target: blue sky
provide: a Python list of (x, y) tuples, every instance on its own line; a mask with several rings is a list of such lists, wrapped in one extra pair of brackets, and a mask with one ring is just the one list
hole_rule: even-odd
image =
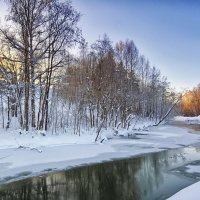
[(74, 0), (73, 5), (83, 14), (80, 23), (83, 30), (83, 33), (87, 41), (93, 42), (105, 33), (107, 33), (110, 38), (114, 43), (120, 40), (131, 39), (135, 42), (141, 53), (145, 55), (150, 60), (151, 64), (160, 69), (163, 75), (167, 76), (173, 87), (175, 87), (179, 90), (196, 86), (200, 81), (200, 0), (139, 0)]
[[(79, 24), (82, 28), (84, 36), (89, 43), (92, 43), (105, 33), (107, 33), (110, 38), (114, 43), (120, 40), (132, 39), (140, 51), (140, 53), (145, 55), (150, 60), (151, 64), (160, 69), (163, 75), (167, 76), (173, 87), (175, 87), (179, 90), (196, 86), (200, 81), (200, 0), (72, 0), (73, 4), (82, 14), (82, 16)], [(3, 0), (0, 0), (0, 13), (1, 17), (5, 8), (3, 4)]]

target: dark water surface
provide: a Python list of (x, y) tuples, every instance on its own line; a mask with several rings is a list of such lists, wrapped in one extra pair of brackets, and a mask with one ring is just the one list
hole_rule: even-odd
[(0, 199), (4, 200), (80, 200), (148, 200), (165, 199), (185, 187), (197, 181), (194, 177), (187, 177), (183, 175), (174, 173), (170, 170), (196, 160), (200, 160), (200, 144), (192, 147), (186, 147), (179, 149), (172, 149), (156, 153), (152, 153), (129, 159), (119, 160), (89, 166), (79, 167), (64, 171), (52, 173), (38, 177), (34, 177), (23, 180), (1, 185), (0, 188)]

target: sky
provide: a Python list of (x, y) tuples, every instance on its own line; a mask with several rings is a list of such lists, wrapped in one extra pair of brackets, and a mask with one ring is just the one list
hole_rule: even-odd
[(92, 43), (105, 33), (107, 33), (111, 40), (115, 43), (120, 40), (130, 39), (134, 41), (140, 52), (142, 54), (150, 60), (151, 65), (156, 67), (161, 70), (161, 73), (167, 77), (173, 87), (175, 87), (179, 90), (190, 89), (200, 83), (200, 0), (129, 0), (74, 0), (73, 5), (81, 12), (82, 16), (80, 23), (86, 40)]
[[(150, 60), (151, 65), (161, 70), (161, 73), (168, 78), (173, 88), (174, 86), (179, 91), (186, 89), (190, 89), (200, 83), (200, 0), (72, 0), (72, 4), (82, 15), (79, 25), (82, 29), (84, 38), (90, 43), (94, 42), (105, 34), (106, 32), (115, 45), (116, 41), (129, 39), (134, 41), (140, 52), (143, 55)], [(5, 13), (5, 6), (2, 0), (0, 0), (0, 17)]]

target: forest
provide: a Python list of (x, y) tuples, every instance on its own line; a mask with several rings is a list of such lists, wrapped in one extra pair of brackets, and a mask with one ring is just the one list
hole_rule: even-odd
[(182, 98), (182, 100), (179, 105), (179, 109), (182, 115), (185, 116), (199, 116), (200, 114), (200, 85), (199, 85), (191, 90), (186, 91)]
[[(53, 133), (65, 132), (68, 128), (72, 129), (74, 134), (81, 134), (81, 130), (89, 130), (93, 128), (98, 132), (103, 128), (108, 128), (108, 127), (129, 129), (131, 125), (141, 118), (147, 118), (153, 120), (157, 123), (164, 117), (173, 106), (177, 99), (177, 95), (171, 87), (169, 82), (156, 67), (152, 66), (149, 60), (143, 55), (139, 51), (137, 47), (132, 39), (125, 39), (114, 44), (106, 34), (92, 43), (94, 44), (89, 44), (84, 39), (82, 35), (82, 31), (78, 25), (81, 15), (72, 5), (71, 1), (66, 1), (50, 0), (46, 1), (40, 0), (8, 0), (9, 13), (4, 24), (1, 24), (0, 33), (0, 121), (2, 128), (7, 130), (13, 126), (25, 131), (40, 130), (49, 131)], [(199, 114), (199, 107), (195, 109), (194, 114)], [(196, 90), (191, 93), (196, 95)]]

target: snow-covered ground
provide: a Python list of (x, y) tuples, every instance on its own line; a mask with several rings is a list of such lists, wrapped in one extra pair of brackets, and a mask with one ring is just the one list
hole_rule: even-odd
[[(199, 134), (190, 134), (187, 129), (177, 127), (168, 125), (161, 125), (161, 126), (142, 129), (137, 128), (137, 129), (131, 131), (119, 130), (116, 136), (113, 136), (114, 132), (112, 129), (102, 132), (101, 140), (104, 139), (102, 143), (95, 143), (94, 141), (96, 136), (94, 132), (84, 132), (81, 136), (75, 135), (69, 133), (57, 135), (46, 134), (40, 133), (33, 133), (25, 134), (18, 131), (1, 132), (0, 135), (1, 140), (0, 145), (0, 180), (7, 180), (8, 181), (13, 178), (35, 175), (45, 171), (65, 169), (75, 166), (98, 162), (107, 161), (116, 158), (121, 158), (152, 152), (160, 151), (167, 148), (177, 148), (199, 142), (200, 138)], [(196, 186), (200, 189), (200, 183)]]
[[(169, 200), (199, 200), (200, 182), (198, 182), (180, 191), (168, 199)], [(174, 118), (175, 121), (182, 122), (189, 124), (200, 124), (200, 116), (194, 117), (185, 117), (179, 116)], [(187, 165), (186, 168), (186, 172), (191, 173), (200, 173), (200, 166), (192, 165)]]
[[(117, 134), (122, 136), (116, 136), (109, 140), (105, 139), (103, 143), (94, 143), (95, 134), (89, 133), (91, 134), (86, 133), (80, 136), (67, 134), (53, 135), (48, 135), (44, 136), (41, 134), (21, 134), (14, 132), (5, 132), (0, 135), (1, 140), (0, 147), (0, 177), (1, 179), (25, 172), (36, 173), (48, 169), (62, 169), (78, 165), (95, 162), (99, 162), (116, 158), (132, 156), (144, 153), (160, 151), (167, 148), (176, 148), (198, 142), (200, 139), (200, 135), (188, 133), (186, 129), (179, 128), (172, 126), (165, 125), (157, 127), (152, 127), (149, 131), (135, 130), (131, 131), (136, 135), (130, 136), (133, 138), (140, 138), (138, 139), (128, 139), (127, 135), (132, 132), (121, 131)], [(112, 130), (108, 130), (103, 137), (111, 135)]]
[(194, 117), (188, 117), (178, 116), (174, 118), (175, 121), (186, 122), (184, 123), (193, 124), (200, 124), (200, 116)]
[[(168, 199), (169, 200), (198, 200), (200, 199), (199, 197), (200, 185), (200, 181), (196, 183), (195, 183), (188, 187), (183, 189)], [(188, 164), (190, 165), (186, 165), (186, 172), (189, 173), (196, 173), (200, 174), (200, 166), (198, 165)]]
[(195, 166), (197, 165), (188, 165), (187, 164), (186, 169), (187, 167), (186, 172), (191, 173), (199, 173), (200, 175), (200, 166), (199, 165)]
[(196, 182), (198, 183), (193, 184), (190, 186), (180, 191), (168, 199), (169, 200), (198, 200), (200, 199), (199, 196), (200, 186), (200, 182)]

